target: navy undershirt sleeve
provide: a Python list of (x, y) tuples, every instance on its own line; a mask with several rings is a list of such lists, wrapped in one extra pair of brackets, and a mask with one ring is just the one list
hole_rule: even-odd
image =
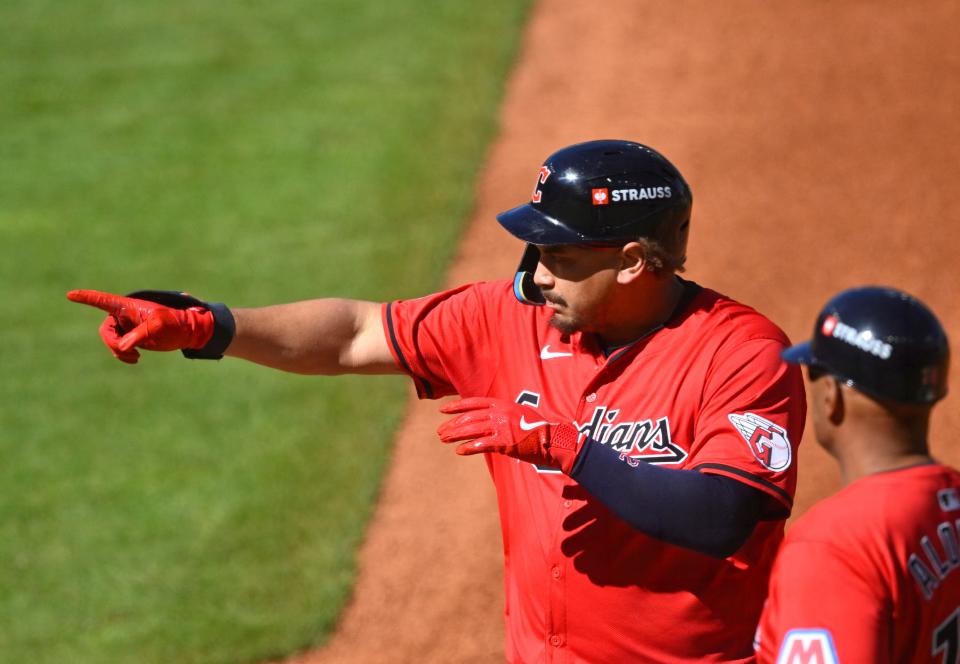
[(654, 538), (722, 559), (736, 552), (747, 540), (760, 518), (766, 497), (762, 492), (732, 478), (690, 470), (670, 469), (643, 462), (622, 460), (618, 452), (609, 447), (587, 439), (571, 472), (571, 477), (616, 514), (636, 529)]

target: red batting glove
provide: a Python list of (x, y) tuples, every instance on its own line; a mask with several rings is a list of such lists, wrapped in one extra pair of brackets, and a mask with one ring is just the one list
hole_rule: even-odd
[(146, 300), (131, 298), (93, 290), (74, 290), (66, 294), (69, 300), (98, 308), (108, 313), (99, 330), (101, 338), (114, 355), (122, 361), (131, 364), (136, 364), (140, 356), (135, 347), (157, 351), (166, 351), (203, 348), (214, 333), (214, 317), (211, 311), (198, 307), (176, 309)]
[(456, 451), (459, 455), (493, 452), (502, 454), (535, 464), (558, 468), (569, 476), (582, 446), (578, 430), (572, 424), (547, 422), (537, 410), (508, 400), (479, 397), (474, 397), (446, 404), (439, 409), (443, 413), (460, 415), (440, 425), (437, 432), (442, 441), (448, 443), (467, 441), (457, 446)]

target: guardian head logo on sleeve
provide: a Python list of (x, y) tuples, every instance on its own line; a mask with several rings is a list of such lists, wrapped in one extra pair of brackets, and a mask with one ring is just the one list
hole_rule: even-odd
[(828, 302), (817, 317), (812, 340), (793, 346), (782, 353), (785, 361), (806, 364), (833, 375), (850, 386), (877, 399), (906, 404), (932, 404), (946, 396), (949, 359), (949, 347), (945, 331), (933, 313), (917, 299), (897, 289), (878, 287), (862, 287), (843, 291)]
[(746, 442), (754, 456), (761, 465), (770, 470), (778, 472), (788, 468), (792, 460), (792, 450), (786, 430), (778, 425), (758, 415), (749, 412), (742, 414), (729, 414), (728, 418)]

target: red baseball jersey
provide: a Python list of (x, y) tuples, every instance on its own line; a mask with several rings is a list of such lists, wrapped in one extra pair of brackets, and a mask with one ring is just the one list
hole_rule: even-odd
[(758, 632), (758, 662), (786, 664), (935, 663), (954, 664), (960, 661), (960, 574), (952, 574), (960, 565), (960, 473), (937, 463), (871, 475), (851, 483), (835, 495), (818, 503), (791, 527), (774, 567), (770, 592)]
[(552, 309), (519, 304), (507, 281), (473, 284), (422, 298), (383, 305), (383, 323), (397, 363), (413, 378), (421, 399), (453, 395), (509, 398), (576, 424), (582, 434), (621, 452), (624, 458), (724, 475), (759, 489), (768, 496), (765, 518), (737, 554), (722, 560), (656, 540), (630, 527), (564, 474), (501, 455), (487, 454), (486, 461), (497, 490), (505, 559), (506, 656), (510, 662), (752, 662), (752, 640), (766, 591), (769, 572), (791, 504), (796, 480), (796, 445), (801, 438), (805, 407), (802, 378), (797, 366), (782, 363), (778, 355), (788, 342), (781, 330), (752, 309), (686, 281), (686, 296), (671, 320), (639, 341), (605, 354), (592, 334), (565, 335), (549, 325)]

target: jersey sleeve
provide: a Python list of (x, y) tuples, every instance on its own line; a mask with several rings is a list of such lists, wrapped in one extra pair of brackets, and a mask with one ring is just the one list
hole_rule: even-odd
[(485, 394), (499, 363), (495, 334), (497, 325), (496, 304), (497, 283), (476, 283), (411, 300), (400, 300), (383, 304), (382, 321), (390, 349), (399, 367), (412, 378), (420, 398), (432, 399), (455, 394)]
[(757, 488), (769, 496), (761, 518), (779, 519), (789, 515), (796, 486), (797, 450), (803, 431), (806, 405), (802, 374), (798, 366), (785, 363), (780, 356), (787, 340), (763, 337), (740, 342), (716, 361), (706, 379), (703, 403), (696, 422), (690, 467), (700, 471), (725, 475)]
[(789, 543), (789, 539), (778, 554), (770, 584), (770, 590), (761, 618), (757, 636), (757, 664), (772, 664), (776, 662), (869, 662), (873, 664), (887, 664), (891, 659), (891, 644), (886, 641), (891, 633), (885, 602), (878, 591), (857, 569), (857, 562), (825, 542), (809, 542)]

